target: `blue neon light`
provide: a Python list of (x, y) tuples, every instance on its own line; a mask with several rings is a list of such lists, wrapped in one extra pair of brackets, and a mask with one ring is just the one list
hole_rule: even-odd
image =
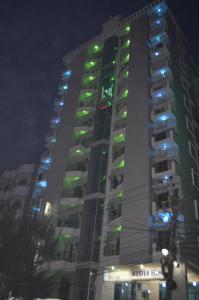
[(71, 77), (72, 71), (70, 70), (65, 70), (67, 71), (63, 72), (63, 76), (66, 78), (67, 78)]
[(57, 117), (51, 120), (51, 124), (59, 124), (61, 120), (59, 119), (61, 118)]
[(167, 223), (171, 222), (171, 219), (173, 214), (170, 212), (159, 212), (159, 214), (158, 214), (160, 219), (163, 223)]
[(165, 115), (161, 115), (159, 118), (160, 121), (165, 121), (169, 118)]
[(43, 188), (46, 188), (47, 186), (47, 181), (45, 180), (41, 181), (40, 181), (36, 184), (39, 186)]
[(156, 51), (154, 54), (156, 55), (154, 56), (159, 56), (159, 52)]
[(63, 89), (66, 90), (68, 89), (68, 85), (64, 84), (66, 85), (63, 85)]
[(162, 147), (163, 150), (165, 150), (169, 147), (168, 146), (167, 144), (163, 144)]
[(37, 207), (33, 207), (32, 210), (35, 212), (40, 212), (41, 210), (41, 209)]
[(64, 106), (64, 101), (62, 99), (59, 103), (60, 106)]

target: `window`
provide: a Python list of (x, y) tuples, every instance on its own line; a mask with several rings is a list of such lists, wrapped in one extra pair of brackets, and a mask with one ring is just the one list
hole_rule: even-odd
[(186, 126), (188, 130), (192, 135), (193, 133), (192, 125), (188, 117), (187, 115), (186, 118)]
[(114, 203), (110, 203), (108, 209), (108, 220), (109, 222), (121, 216), (121, 204), (120, 202), (116, 202)]
[(167, 138), (170, 137), (170, 131), (165, 131), (161, 132), (157, 134), (155, 134), (154, 138), (155, 142), (157, 142)]
[(189, 149), (189, 153), (191, 157), (195, 160), (196, 158), (196, 152), (193, 145), (189, 139), (188, 143)]
[(155, 172), (157, 173), (167, 171), (171, 169), (172, 165), (171, 166), (171, 161), (165, 160), (160, 162), (155, 165)]
[(199, 201), (198, 200), (194, 200), (195, 216), (195, 217), (198, 221), (199, 217)]
[(198, 189), (199, 189), (199, 177), (197, 172), (192, 168), (191, 168), (192, 182), (194, 186)]
[(104, 252), (104, 256), (108, 256), (117, 255), (119, 254), (120, 244), (120, 234), (118, 233), (112, 233), (112, 232), (107, 234), (107, 237), (105, 241)]

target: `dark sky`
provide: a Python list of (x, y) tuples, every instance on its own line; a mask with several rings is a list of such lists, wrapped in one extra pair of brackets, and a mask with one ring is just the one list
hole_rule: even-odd
[[(0, 121), (0, 169), (15, 167), (19, 164), (29, 162), (37, 162), (44, 147), (45, 135), (48, 130), (48, 122), (51, 115), (62, 68), (62, 59), (63, 55), (101, 32), (101, 24), (109, 17), (120, 13), (126, 17), (149, 2), (145, 0), (60, 0), (7, 0), (1, 1), (0, 8)], [(199, 63), (198, 55), (199, 51), (198, 32), (199, 27), (198, 16), (197, 0), (184, 1), (180, 0), (170, 0), (168, 2), (179, 23), (182, 27), (190, 42), (191, 50), (196, 62)]]

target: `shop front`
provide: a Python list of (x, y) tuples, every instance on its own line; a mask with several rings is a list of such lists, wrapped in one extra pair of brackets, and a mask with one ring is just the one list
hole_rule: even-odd
[[(164, 276), (163, 276), (160, 264), (156, 263), (152, 263), (150, 264), (140, 265), (125, 267), (119, 267), (113, 266), (105, 270), (101, 279), (101, 285), (100, 292), (98, 288), (98, 297), (95, 299), (118, 300), (165, 300), (166, 292), (166, 284)], [(199, 278), (198, 274), (193, 272), (191, 269), (187, 269), (183, 263), (174, 270), (174, 279), (176, 283), (176, 289), (172, 291), (173, 299), (178, 300), (199, 300)]]

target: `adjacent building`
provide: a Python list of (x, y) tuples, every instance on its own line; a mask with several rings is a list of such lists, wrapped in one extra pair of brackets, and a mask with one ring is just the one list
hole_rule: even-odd
[(34, 183), (35, 177), (35, 165), (33, 164), (22, 164), (24, 165), (20, 165), (17, 169), (9, 170), (5, 170), (1, 172), (0, 177), (0, 205), (1, 207), (5, 205), (9, 202), (17, 205), (17, 216), (21, 216), (23, 213), (26, 205), (29, 200), (31, 206), (31, 201), (32, 191)]
[(54, 107), (54, 114), (50, 120), (50, 130), (46, 137), (46, 146), (48, 150), (42, 155), (34, 195), (34, 211), (53, 215), (55, 220), (60, 241), (60, 247), (50, 269), (61, 272), (57, 298), (79, 300), (164, 299), (166, 291), (164, 277), (162, 273), (162, 248), (173, 252), (176, 261), (173, 272), (173, 277), (178, 287), (172, 291), (172, 299), (198, 299), (199, 295), (198, 259), (199, 251), (198, 227), (199, 211), (199, 146), (198, 97), (194, 87), (194, 81), (197, 75), (188, 51), (187, 41), (164, 0), (154, 2), (127, 17), (116, 16), (105, 23), (101, 34), (65, 56), (62, 77)]

